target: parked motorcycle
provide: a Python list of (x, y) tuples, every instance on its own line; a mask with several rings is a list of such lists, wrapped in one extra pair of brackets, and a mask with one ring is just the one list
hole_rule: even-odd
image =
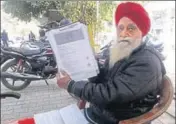
[[(1, 80), (4, 85), (8, 88), (12, 90), (21, 90), (27, 87), (31, 82), (31, 81), (40, 80), (45, 80), (45, 81), (48, 86), (47, 79), (49, 79), (54, 78), (57, 72), (57, 66), (53, 52), (50, 45), (48, 41), (42, 39), (42, 42), (36, 42), (30, 42), (22, 44), (20, 49), (1, 49), (2, 53), (6, 55), (10, 55), (14, 59), (10, 59), (3, 64), (1, 68)], [(58, 21), (54, 21), (42, 26), (39, 26), (40, 28), (45, 30), (46, 32), (52, 29), (58, 28), (66, 25), (61, 25)], [(17, 80), (21, 80), (23, 82), (21, 85), (17, 86), (14, 85)], [(13, 80), (12, 84), (6, 79), (9, 78)], [(10, 67), (13, 72), (9, 72), (8, 70)], [(42, 43), (42, 47), (41, 44), (41, 43)]]
[[(14, 59), (10, 59), (5, 62), (1, 67), (1, 80), (4, 85), (5, 86), (10, 89), (13, 90), (21, 90), (25, 88), (34, 80), (45, 80), (48, 85), (46, 79), (54, 78), (57, 72), (57, 69), (55, 59), (51, 48), (49, 47), (40, 48), (35, 45), (31, 45), (30, 43), (27, 44), (23, 44), (21, 47), (21, 49), (17, 49), (11, 48), (1, 49), (1, 52), (5, 55), (11, 56)], [(23, 82), (21, 85), (17, 86), (15, 86), (15, 82), (18, 80), (22, 80)], [(6, 79), (10, 79), (9, 78), (13, 80), (12, 84)], [(13, 72), (9, 72), (8, 69), (11, 69), (12, 71)]]

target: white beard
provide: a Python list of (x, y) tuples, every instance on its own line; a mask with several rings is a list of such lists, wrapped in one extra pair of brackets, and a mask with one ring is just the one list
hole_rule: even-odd
[(135, 48), (136, 48), (140, 45), (138, 41), (138, 45), (137, 42), (135, 42), (128, 38), (125, 38), (131, 42), (116, 42), (112, 48), (110, 48), (110, 55), (109, 68), (111, 69), (114, 65), (115, 63), (125, 58), (128, 58), (131, 54)]

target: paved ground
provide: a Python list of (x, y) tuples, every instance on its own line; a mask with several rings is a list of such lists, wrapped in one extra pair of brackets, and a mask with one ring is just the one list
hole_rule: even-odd
[[(29, 86), (25, 89), (21, 91), (18, 92), (21, 93), (21, 98), (18, 100), (12, 98), (8, 98), (3, 100), (1, 100), (1, 123), (4, 124), (4, 122), (8, 121), (9, 120), (15, 120), (20, 118), (31, 117), (35, 114), (38, 113), (49, 111), (61, 108), (68, 105), (76, 102), (66, 91), (59, 88), (58, 87), (55, 82), (55, 79), (49, 81), (49, 86), (46, 85), (44, 81), (32, 82), (30, 86)], [(174, 85), (175, 88), (175, 58), (172, 58), (176, 56), (172, 54), (169, 54), (169, 56), (165, 63), (169, 77), (171, 78)], [(10, 91), (7, 89), (2, 85), (1, 86), (1, 92)], [(165, 118), (165, 120), (170, 120), (168, 116), (167, 118), (166, 115), (161, 115), (163, 116), (162, 119)], [(167, 122), (163, 124), (175, 124), (173, 123), (167, 123)], [(172, 108), (175, 110), (175, 107)]]
[[(32, 82), (30, 86), (28, 86), (25, 90), (18, 92), (21, 93), (21, 97), (19, 100), (11, 98), (8, 98), (1, 100), (1, 123), (3, 124), (5, 121), (19, 119), (19, 118), (32, 117), (34, 114), (44, 112), (61, 108), (68, 105), (76, 102), (66, 91), (59, 88), (58, 87), (55, 82), (55, 79), (49, 81), (49, 86), (46, 85), (44, 81)], [(1, 92), (7, 91), (11, 91), (2, 86), (1, 84)]]

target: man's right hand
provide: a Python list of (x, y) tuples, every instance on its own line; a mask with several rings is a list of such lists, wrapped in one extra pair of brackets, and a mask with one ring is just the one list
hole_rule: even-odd
[(80, 109), (84, 109), (86, 106), (86, 101), (82, 100), (80, 100), (80, 102), (79, 100), (77, 104), (79, 108)]

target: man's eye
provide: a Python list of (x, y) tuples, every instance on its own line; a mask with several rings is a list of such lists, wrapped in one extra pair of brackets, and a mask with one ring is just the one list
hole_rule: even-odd
[(128, 31), (132, 32), (133, 31), (136, 29), (136, 26), (132, 24), (129, 24), (128, 27)]
[(129, 28), (129, 31), (133, 31), (135, 29), (133, 28)]
[(122, 31), (123, 29), (124, 28), (119, 28), (119, 31)]
[(135, 28), (134, 27), (130, 27), (127, 29), (131, 32), (135, 30)]
[(124, 28), (121, 24), (118, 28), (119, 31), (122, 31)]

